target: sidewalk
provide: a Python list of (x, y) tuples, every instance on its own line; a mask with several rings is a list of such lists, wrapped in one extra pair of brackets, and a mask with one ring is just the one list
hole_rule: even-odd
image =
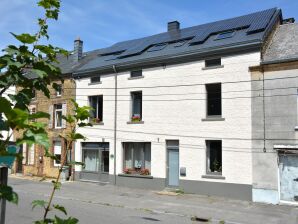
[[(102, 186), (94, 183), (78, 182), (64, 182), (61, 190), (57, 192), (56, 197), (67, 200), (82, 201), (87, 203), (98, 204), (105, 206), (112, 206), (127, 209), (141, 210), (151, 213), (160, 213), (172, 215), (189, 217), (189, 219), (197, 217), (203, 219), (208, 220), (212, 223), (238, 224), (242, 223), (253, 224), (298, 224), (298, 207), (282, 205), (271, 205), (213, 197), (203, 196), (190, 194), (170, 195), (162, 195), (157, 192), (106, 185)], [(11, 182), (16, 191), (22, 191), (21, 182), (26, 185), (26, 189), (34, 192), (34, 194), (45, 196), (49, 193), (49, 183), (45, 183), (36, 181), (17, 179), (12, 177)], [(15, 182), (20, 182), (15, 185), (14, 187)]]

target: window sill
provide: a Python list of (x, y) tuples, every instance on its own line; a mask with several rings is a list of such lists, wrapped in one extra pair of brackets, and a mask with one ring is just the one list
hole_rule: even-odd
[(141, 79), (145, 77), (143, 76), (138, 76), (136, 77), (129, 77), (128, 80), (130, 80)]
[(205, 121), (223, 121), (226, 119), (220, 116), (209, 116), (211, 117), (207, 117), (200, 120)]
[(144, 124), (144, 121), (128, 121), (127, 124)]
[(216, 175), (218, 174), (205, 174), (207, 175), (202, 175), (201, 178), (212, 179), (220, 179), (224, 180), (226, 178), (220, 174)]
[(219, 65), (217, 66), (203, 67), (202, 70), (206, 70), (215, 69), (222, 68), (225, 66), (223, 65)]
[(118, 174), (118, 176), (125, 177), (139, 178), (152, 179), (153, 179), (153, 176), (149, 175), (145, 175), (131, 174)]
[(102, 84), (102, 81), (98, 82), (90, 83), (87, 84), (89, 85), (93, 85)]
[(95, 123), (91, 122), (91, 124), (95, 126), (98, 125), (104, 125), (104, 122)]

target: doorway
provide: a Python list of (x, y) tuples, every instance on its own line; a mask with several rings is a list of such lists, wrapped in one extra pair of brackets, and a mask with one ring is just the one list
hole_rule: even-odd
[(294, 203), (298, 203), (298, 155), (296, 154), (280, 154), (279, 157), (279, 164), (280, 186), (280, 200), (283, 201)]
[(179, 185), (179, 141), (177, 140), (168, 140), (166, 141), (167, 155), (167, 186), (170, 187), (178, 187)]

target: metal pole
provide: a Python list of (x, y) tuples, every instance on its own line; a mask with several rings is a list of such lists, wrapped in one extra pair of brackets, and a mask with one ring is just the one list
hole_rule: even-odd
[(117, 77), (118, 73), (115, 65), (113, 65), (113, 69), (115, 74), (114, 73), (115, 81), (115, 94), (114, 117), (114, 185), (116, 185), (117, 178), (116, 175), (117, 174), (116, 169), (117, 149), (117, 117), (117, 85), (118, 85), (117, 81)]
[[(6, 167), (1, 167), (0, 170), (0, 184), (3, 186), (7, 186), (8, 172), (8, 168)], [(6, 206), (6, 200), (4, 199), (0, 199), (0, 213), (1, 211), (0, 216), (0, 224), (5, 224), (5, 220)]]

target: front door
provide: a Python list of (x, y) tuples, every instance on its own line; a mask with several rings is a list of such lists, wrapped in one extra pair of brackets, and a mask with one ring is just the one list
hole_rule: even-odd
[(175, 187), (179, 186), (179, 141), (174, 140), (171, 140), (167, 141), (167, 185), (170, 187)]
[(284, 154), (285, 155), (280, 155), (279, 160), (280, 161), (279, 165), (280, 179), (280, 200), (284, 201), (293, 202), (298, 202), (298, 154), (294, 155)]

